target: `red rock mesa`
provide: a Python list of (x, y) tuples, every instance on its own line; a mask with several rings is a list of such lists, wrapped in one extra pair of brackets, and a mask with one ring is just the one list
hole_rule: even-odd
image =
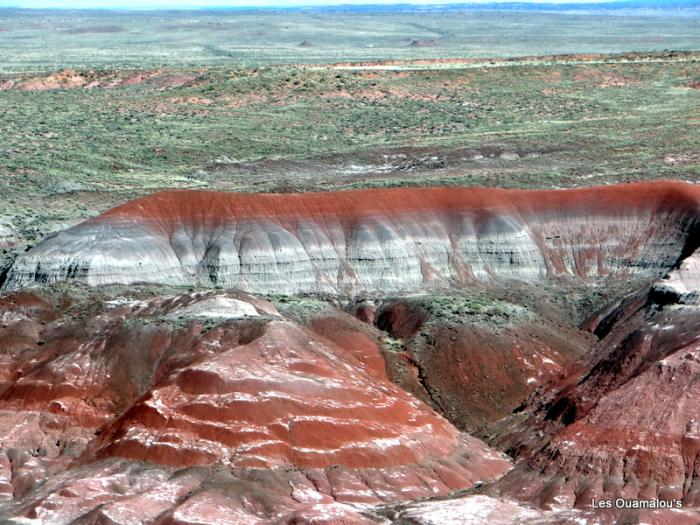
[(145, 282), (236, 288), (255, 293), (328, 292), (338, 294), (403, 291), (504, 278), (536, 280), (550, 276), (571, 275), (583, 278), (612, 274), (661, 276), (696, 242), (700, 202), (700, 188), (685, 183), (655, 182), (570, 190), (534, 191), (470, 188), (424, 188), (274, 195), (219, 193), (200, 191), (168, 191), (131, 202), (47, 239), (16, 259), (3, 285), (6, 291), (33, 284), (75, 279), (92, 284)]

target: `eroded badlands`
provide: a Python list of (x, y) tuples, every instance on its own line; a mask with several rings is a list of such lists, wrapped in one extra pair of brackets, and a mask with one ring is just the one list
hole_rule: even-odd
[[(188, 524), (587, 523), (695, 524), (700, 520), (700, 404), (698, 400), (700, 336), (700, 189), (687, 183), (658, 183), (546, 192), (450, 188), (283, 195), (243, 195), (201, 192), (166, 192), (129, 203), (45, 240), (18, 258), (5, 276), (0, 303), (0, 518), (16, 522), (106, 524)], [(604, 511), (590, 507), (594, 497), (679, 500), (681, 510)]]
[(537, 280), (552, 276), (661, 275), (674, 266), (698, 236), (700, 190), (692, 184), (657, 182), (559, 191), (535, 191), (470, 188), (425, 188), (272, 195), (179, 191), (158, 193), (119, 207), (47, 239), (16, 259), (2, 287), (6, 290), (73, 279), (95, 284), (143, 282), (235, 288), (254, 293), (310, 293), (357, 294), (363, 292), (390, 293), (497, 279)]

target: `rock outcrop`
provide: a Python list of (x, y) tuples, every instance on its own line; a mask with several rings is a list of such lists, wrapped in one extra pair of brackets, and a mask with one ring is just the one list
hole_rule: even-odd
[(314, 330), (283, 319), (272, 304), (240, 292), (207, 291), (178, 295), (105, 296), (105, 292), (82, 287), (84, 297), (67, 294), (48, 299), (26, 291), (0, 297), (0, 359), (0, 519), (27, 517), (47, 523), (178, 523), (213, 522), (248, 523), (372, 523), (361, 515), (361, 509), (445, 494), (494, 479), (510, 468), (510, 462), (478, 439), (462, 433), (432, 409), (388, 380), (379, 348), (362, 330), (367, 326), (356, 320), (358, 330), (323, 323)]
[(14, 242), (15, 238), (15, 233), (11, 227), (6, 224), (0, 223), (0, 249), (4, 249), (12, 246)]
[[(0, 301), (0, 519), (52, 523), (187, 524), (200, 522), (358, 524), (385, 522), (447, 523), (457, 514), (460, 523), (544, 523), (601, 522), (698, 523), (700, 504), (700, 305), (700, 188), (687, 183), (657, 183), (549, 192), (461, 189), (396, 190), (295, 195), (247, 195), (169, 191), (136, 201), (53, 236), (17, 258), (7, 275)], [(263, 292), (357, 294), (355, 300), (332, 299), (344, 312), (317, 298), (271, 296), (270, 302), (237, 289), (183, 292), (167, 283), (239, 288)], [(593, 497), (682, 501), (683, 509), (602, 510), (591, 507)], [(464, 430), (480, 434), (515, 458), (512, 462)], [(91, 287), (87, 284), (152, 282), (159, 284)], [(42, 282), (57, 284), (36, 290), (8, 291)], [(582, 291), (585, 313), (570, 295)], [(429, 290), (444, 285), (464, 286), (458, 290)], [(607, 276), (604, 286), (584, 282)]]
[(678, 266), (671, 271), (660, 280), (656, 282), (652, 288), (652, 298), (659, 302), (665, 303), (696, 304), (700, 304), (700, 247), (695, 252), (682, 260)]
[[(612, 498), (677, 501), (685, 509), (697, 509), (700, 505), (700, 363), (700, 308), (693, 301), (699, 294), (696, 253), (662, 279), (652, 285), (649, 290), (623, 299), (590, 327), (602, 338), (570, 374), (562, 376), (531, 402), (529, 420), (515, 431), (505, 434), (502, 439), (520, 459), (517, 467), (498, 483), (501, 492), (549, 508), (591, 508), (591, 500)], [(677, 523), (684, 523), (679, 514)]]
[(499, 278), (534, 280), (561, 275), (585, 277), (638, 274), (660, 277), (686, 253), (700, 216), (700, 187), (682, 183), (659, 182), (556, 191), (529, 191), (474, 188), (442, 188), (371, 190), (310, 194), (259, 195), (189, 191), (172, 191), (155, 194), (119, 207), (47, 239), (15, 260), (2, 289), (11, 290), (34, 284), (73, 279), (93, 284), (144, 282), (236, 288), (255, 293), (328, 292), (338, 294), (403, 291)]
[[(254, 342), (227, 350), (177, 370), (160, 382), (103, 432), (100, 456), (114, 456), (179, 466), (218, 463), (236, 467), (276, 468), (287, 466), (322, 469), (334, 465), (356, 468), (380, 468), (385, 470), (449, 457), (459, 452), (460, 438), (451, 425), (398, 388), (362, 370), (362, 365), (327, 341), (289, 322), (272, 321)], [(462, 468), (456, 464), (450, 470)]]

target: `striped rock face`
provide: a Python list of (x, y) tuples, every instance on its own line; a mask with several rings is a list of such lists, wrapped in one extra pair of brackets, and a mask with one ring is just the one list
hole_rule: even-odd
[[(102, 439), (105, 444), (98, 456), (114, 456), (179, 466), (223, 463), (235, 468), (275, 468), (289, 466), (318, 469), (337, 465), (353, 468), (389, 468), (416, 465), (454, 456), (452, 463), (445, 461), (443, 468), (465, 484), (488, 474), (478, 464), (471, 469), (457, 461), (468, 449), (459, 433), (444, 419), (377, 373), (366, 369), (354, 358), (308, 330), (288, 322), (277, 321), (268, 324), (262, 336), (249, 344), (224, 351), (205, 361), (201, 360), (172, 374), (109, 426)], [(474, 439), (471, 448), (493, 465), (490, 474), (508, 465), (497, 455), (489, 452), (481, 442)], [(469, 470), (477, 472), (473, 480)]]
[[(241, 290), (201, 290), (167, 296), (146, 286), (99, 288), (71, 286), (13, 292), (0, 295), (0, 519), (49, 523), (260, 524), (367, 524), (384, 522), (446, 523), (455, 514), (459, 523), (545, 523), (600, 522), (587, 502), (599, 497), (680, 498), (688, 509), (659, 517), (639, 513), (639, 523), (697, 523), (700, 509), (700, 348), (697, 323), (700, 292), (700, 187), (667, 182), (551, 192), (472, 189), (413, 189), (290, 195), (247, 195), (184, 191), (161, 193), (123, 206), (52, 237), (18, 257), (5, 278), (4, 290), (71, 279), (91, 284), (149, 282), (240, 288), (253, 292), (386, 293), (387, 302), (363, 302), (355, 310), (371, 327), (344, 312), (323, 308), (293, 321), (306, 298), (280, 299), (277, 306)], [(579, 318), (560, 314), (562, 292), (586, 288), (580, 283), (541, 280), (564, 275), (582, 280), (608, 275), (643, 287), (606, 306), (583, 324), (596, 337), (579, 329)], [(487, 429), (490, 441), (513, 454), (514, 462), (452, 424), (471, 430)], [(390, 296), (393, 292), (475, 284), (494, 282), (470, 289)], [(481, 482), (489, 483), (481, 494), (434, 501)], [(482, 308), (478, 288), (495, 299)]]
[[(283, 318), (272, 304), (239, 292), (210, 291), (140, 300), (115, 299), (105, 302), (93, 299), (66, 311), (64, 302), (57, 306), (25, 290), (0, 297), (0, 342), (2, 346), (0, 381), (0, 518), (37, 519), (43, 523), (179, 523), (266, 523), (374, 524), (360, 514), (361, 510), (412, 499), (440, 496), (497, 478), (511, 467), (510, 461), (478, 439), (462, 433), (425, 404), (389, 381), (378, 343), (364, 335), (364, 325), (355, 319), (338, 342)], [(176, 317), (186, 323), (176, 329), (159, 321)], [(207, 329), (201, 324), (214, 319), (217, 324)]]
[(340, 294), (401, 291), (504, 278), (533, 280), (562, 275), (585, 277), (637, 274), (661, 277), (687, 251), (700, 218), (700, 188), (690, 184), (658, 182), (572, 190), (532, 191), (473, 188), (430, 188), (273, 195), (233, 194), (198, 191), (166, 191), (126, 204), (49, 238), (16, 259), (3, 286), (6, 291), (34, 284), (76, 279), (92, 284), (148, 282), (181, 285), (223, 286), (258, 293), (326, 292)]
[[(518, 446), (531, 451), (500, 483), (501, 490), (544, 506), (589, 509), (591, 499), (613, 498), (678, 500), (693, 517), (685, 519), (681, 512), (676, 516), (640, 517), (640, 523), (697, 523), (700, 510), (700, 477), (697, 472), (700, 461), (700, 367), (699, 310), (697, 305), (685, 303), (683, 294), (636, 293), (620, 303), (609, 314), (609, 319), (614, 319), (612, 328), (592, 349), (585, 364), (535, 401), (540, 404), (528, 422), (536, 432), (518, 430), (510, 435), (520, 435)], [(679, 303), (655, 304), (655, 299), (682, 299)], [(550, 435), (545, 446), (538, 442), (537, 432)]]

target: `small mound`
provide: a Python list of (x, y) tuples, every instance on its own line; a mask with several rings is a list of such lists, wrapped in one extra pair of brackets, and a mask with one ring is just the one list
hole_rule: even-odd
[(433, 47), (437, 47), (438, 45), (437, 41), (433, 39), (412, 39), (409, 45), (411, 47), (418, 47), (422, 48)]
[(170, 317), (212, 318), (219, 319), (234, 319), (250, 317), (259, 317), (260, 315), (256, 308), (250, 303), (229, 297), (215, 296), (175, 310), (170, 313)]

